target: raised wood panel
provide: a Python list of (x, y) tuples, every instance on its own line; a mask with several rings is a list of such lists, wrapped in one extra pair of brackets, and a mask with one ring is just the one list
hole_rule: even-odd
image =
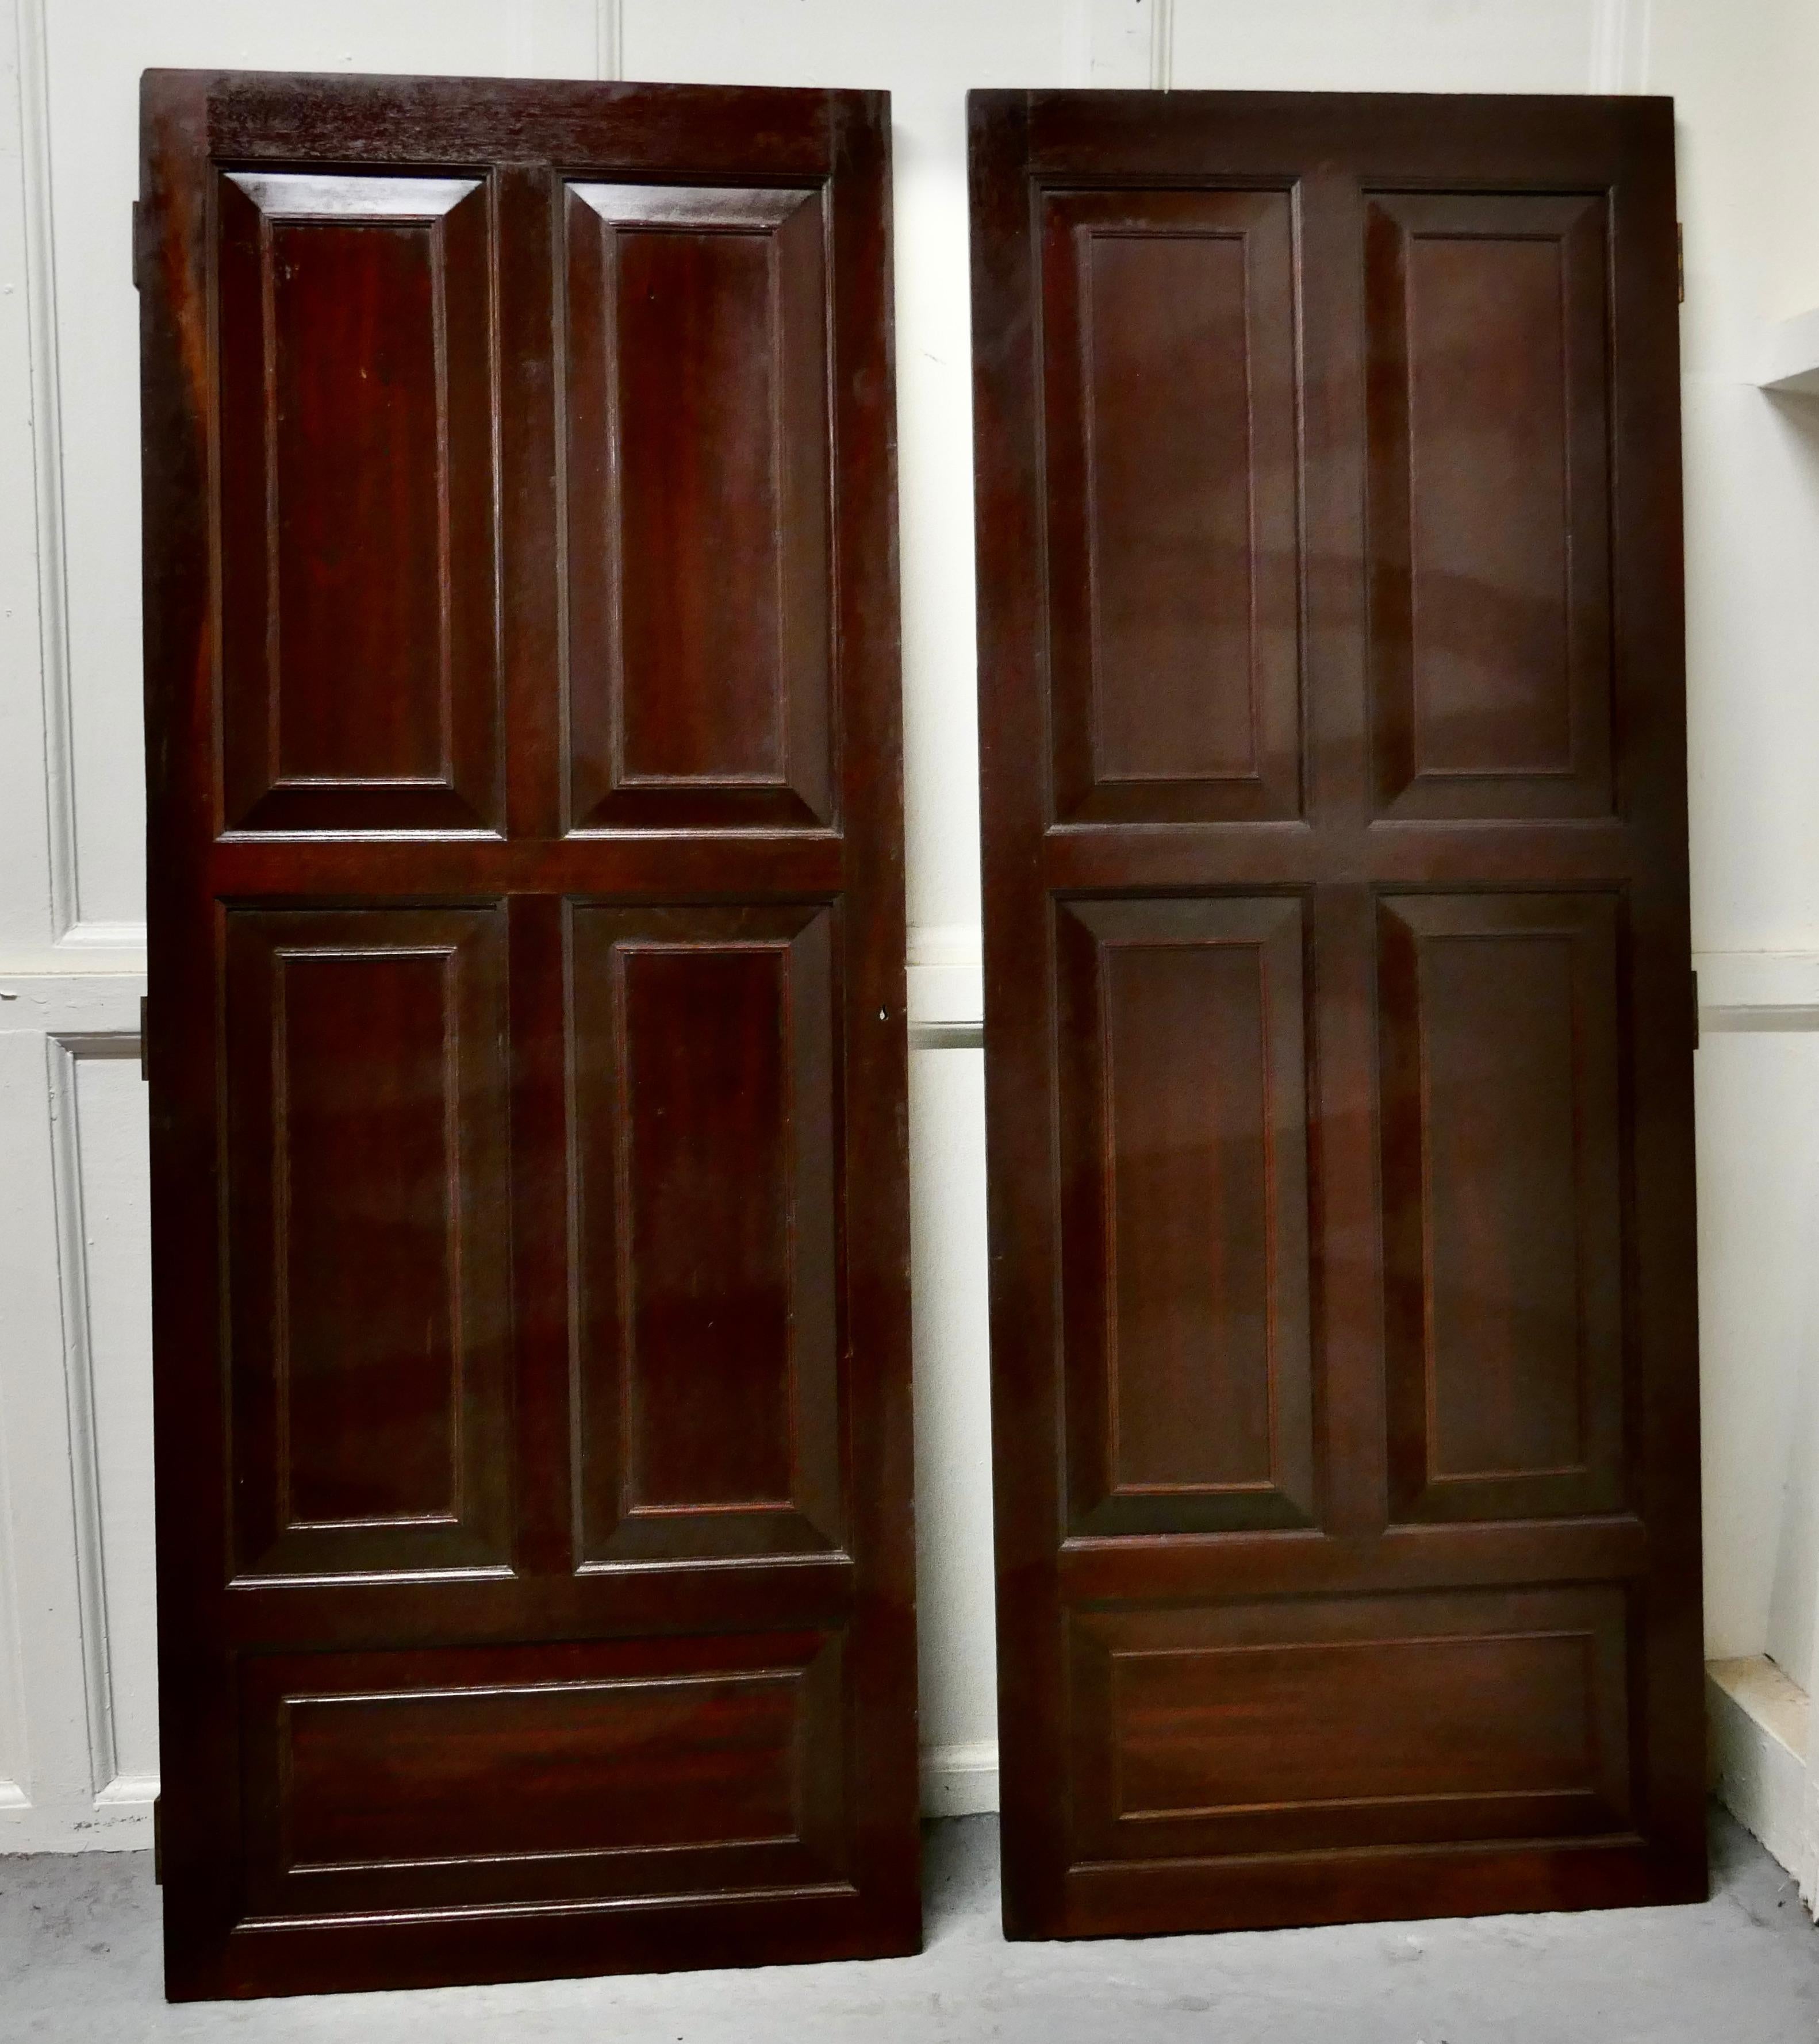
[(287, 912), (245, 909), (228, 913), (225, 997), (235, 1566), (240, 1575), (413, 1570), (507, 1562), (510, 1310), (505, 1112), (503, 915), (496, 909), (374, 909)]
[(654, 1889), (670, 1896), (844, 1884), (843, 1772), (809, 1765), (811, 1751), (843, 1749), (840, 1635), (803, 1633), (555, 1646), (257, 1656), (244, 1663), (240, 1679), (248, 1912), (268, 1916), (626, 1896)]
[(225, 822), (233, 829), (489, 829), (498, 824), (502, 754), (494, 589), (491, 213), (485, 178), (247, 170), (217, 179), (220, 355), (222, 728)]
[(579, 827), (827, 824), (833, 817), (831, 593), (827, 432), (825, 226), (819, 190), (576, 183), (565, 189), (567, 346), (563, 389), (567, 574), (568, 787), (571, 823)]
[(837, 1547), (844, 1524), (836, 1291), (835, 928), (825, 907), (640, 909), (578, 903), (570, 910), (571, 1101), (575, 1158), (579, 1343), (575, 1370), (580, 1557), (594, 1564), (661, 1555), (760, 1554)]
[(1075, 1860), (1204, 1857), (1623, 1832), (1631, 1805), (1625, 1600), (1620, 1588), (1602, 1585), (1214, 1604), (1192, 1609), (1093, 1611), (1071, 1619), (1070, 1674), (1078, 1795)]
[(1063, 819), (1216, 820), (1294, 816), (1300, 809), (1300, 674), (1294, 225), (1287, 191), (1135, 191), (1049, 193), (1042, 209), (1048, 620), (1056, 813)]
[(1625, 1372), (1618, 897), (1599, 895), (1392, 895), (1379, 905), (1385, 1270), (1391, 1508), (1397, 1516), (1427, 1519), (1532, 1516), (1615, 1508), (1625, 1494)]
[(1313, 1509), (1302, 911), (1298, 899), (1066, 901), (1056, 909), (1062, 1119), (1069, 1526), (1076, 1532), (1187, 1531), (1306, 1525)]
[(1382, 812), (1398, 816), (1561, 816), (1609, 813), (1614, 801), (1611, 764), (1613, 692), (1606, 202), (1603, 197), (1476, 192), (1373, 194), (1366, 211), (1371, 672), (1376, 798)]

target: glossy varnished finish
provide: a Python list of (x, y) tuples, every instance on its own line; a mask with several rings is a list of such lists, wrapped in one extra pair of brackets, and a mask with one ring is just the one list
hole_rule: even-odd
[(990, 1204), (1006, 1923), (1017, 1936), (1095, 1934), (1689, 1899), (1704, 1892), (1692, 1135), (1671, 113), (1663, 101), (985, 92), (971, 99)]
[(156, 73), (145, 79), (142, 256), (158, 1534), (167, 1987), (179, 1999), (892, 1953), (919, 1942), (910, 1425), (900, 763), (894, 540), (886, 102), (867, 94)]

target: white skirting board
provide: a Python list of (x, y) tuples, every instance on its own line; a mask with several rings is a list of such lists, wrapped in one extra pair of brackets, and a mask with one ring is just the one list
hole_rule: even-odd
[(1725, 1806), (1797, 1881), (1809, 1911), (1814, 1905), (1819, 1849), (1814, 1821), (1819, 1803), (1809, 1781), (1809, 1700), (1806, 1692), (1765, 1656), (1711, 1662), (1707, 1666), (1709, 1758), (1714, 1791)]
[(921, 1807), (925, 1818), (944, 1818), (997, 1812), (999, 1806), (998, 1748), (995, 1740), (924, 1749), (921, 1757)]
[(159, 1787), (156, 1777), (121, 1776), (97, 1794), (67, 1796), (34, 1802), (17, 1783), (0, 1781), (0, 1854), (150, 1850), (153, 1842), (152, 1804)]

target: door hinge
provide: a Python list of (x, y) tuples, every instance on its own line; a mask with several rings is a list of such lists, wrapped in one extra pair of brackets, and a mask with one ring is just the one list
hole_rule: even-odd
[(1678, 302), (1684, 304), (1686, 298), (1686, 284), (1683, 225), (1676, 221), (1677, 281)]
[(1701, 1039), (1700, 1011), (1698, 975), (1695, 969), (1691, 974), (1693, 1015), (1693, 1045), (1696, 1051), (1700, 1047)]
[(152, 1807), (153, 1838), (153, 1871), (155, 1885), (162, 1885), (163, 1869), (162, 1842), (161, 1796), (154, 1796)]
[(148, 1050), (147, 1033), (148, 997), (141, 995), (139, 1004), (139, 1062), (142, 1081), (148, 1081)]

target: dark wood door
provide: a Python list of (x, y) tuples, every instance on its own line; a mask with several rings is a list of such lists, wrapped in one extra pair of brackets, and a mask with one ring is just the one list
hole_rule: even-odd
[(1671, 106), (1662, 100), (981, 93), (971, 102), (991, 1269), (1006, 1926), (1020, 1936), (1087, 1934), (1692, 1899), (1704, 1894), (1691, 1066)]
[(162, 1808), (168, 1992), (183, 1998), (903, 1952), (918, 1943), (899, 737), (884, 94), (152, 72), (145, 79), (141, 207)]

